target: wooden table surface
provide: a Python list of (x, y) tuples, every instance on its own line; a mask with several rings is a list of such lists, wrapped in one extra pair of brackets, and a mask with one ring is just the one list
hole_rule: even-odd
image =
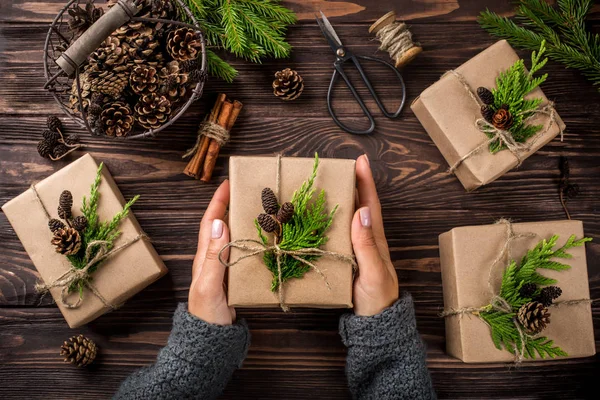
[[(374, 55), (378, 46), (367, 33), (368, 25), (391, 9), (410, 22), (412, 32), (426, 50), (403, 73), (407, 86), (407, 104), (446, 71), (462, 63), (496, 41), (475, 23), (476, 15), (487, 7), (508, 16), (513, 12), (509, 0), (325, 1), (286, 1), (301, 19), (288, 33), (294, 51), (290, 60), (266, 61), (260, 66), (231, 59), (241, 75), (232, 85), (213, 79), (206, 85), (205, 94), (186, 115), (154, 141), (126, 142), (83, 135), (88, 151), (108, 166), (125, 197), (142, 194), (133, 211), (171, 272), (130, 300), (124, 307), (76, 330), (69, 329), (55, 305), (46, 298), (40, 305), (33, 286), (39, 276), (3, 213), (0, 217), (0, 399), (29, 399), (108, 398), (129, 373), (152, 362), (169, 335), (175, 305), (187, 298), (199, 221), (216, 186), (228, 176), (227, 163), (229, 155), (261, 155), (310, 156), (317, 150), (322, 157), (354, 158), (365, 152), (370, 156), (381, 199), (390, 249), (402, 289), (413, 293), (419, 329), (427, 345), (429, 366), (439, 398), (590, 398), (600, 376), (600, 357), (528, 363), (518, 368), (499, 364), (467, 365), (445, 354), (444, 321), (437, 316), (443, 306), (437, 235), (459, 225), (486, 224), (505, 216), (521, 222), (564, 219), (557, 192), (559, 155), (570, 157), (573, 181), (583, 187), (582, 195), (569, 205), (573, 218), (584, 220), (585, 232), (596, 241), (587, 246), (588, 268), (592, 297), (600, 298), (600, 221), (597, 217), (600, 193), (600, 94), (577, 73), (551, 61), (546, 68), (550, 78), (542, 87), (568, 126), (564, 142), (556, 139), (528, 159), (521, 168), (468, 195), (455, 177), (445, 173), (448, 165), (407, 106), (398, 120), (377, 119), (376, 133), (367, 137), (352, 136), (339, 130), (327, 113), (325, 98), (334, 59), (313, 18), (319, 8), (329, 16), (343, 42), (358, 54)], [(30, 185), (68, 164), (68, 160), (53, 163), (38, 156), (35, 148), (47, 116), (61, 111), (43, 88), (42, 50), (49, 23), (62, 6), (63, 1), (0, 0), (0, 205), (21, 193)], [(225, 399), (287, 398), (349, 398), (344, 373), (345, 351), (337, 332), (340, 310), (297, 310), (285, 315), (279, 309), (237, 311), (251, 326), (252, 345), (243, 368), (235, 373), (224, 394)], [(195, 126), (211, 104), (216, 92), (224, 92), (246, 104), (229, 145), (222, 151), (212, 184), (202, 185), (184, 175), (181, 154), (194, 143)], [(64, 364), (57, 351), (65, 338), (80, 332), (94, 339), (102, 348), (96, 364), (87, 370)], [(284, 67), (293, 67), (305, 78), (305, 93), (295, 102), (281, 102), (270, 93), (272, 73)], [(372, 69), (371, 76), (381, 96), (393, 104), (400, 94), (381, 69)], [(339, 92), (335, 107), (348, 121), (359, 113), (348, 92)], [(597, 347), (600, 342), (600, 304), (593, 307)], [(600, 26), (600, 6), (595, 5), (591, 19), (596, 31)], [(84, 132), (71, 122), (66, 122), (67, 130)]]

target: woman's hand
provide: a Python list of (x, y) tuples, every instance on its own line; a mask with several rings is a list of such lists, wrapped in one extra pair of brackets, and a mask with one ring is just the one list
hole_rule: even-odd
[(361, 316), (371, 316), (379, 313), (394, 303), (399, 298), (398, 278), (391, 261), (387, 242), (384, 231), (381, 209), (375, 183), (372, 174), (367, 156), (363, 155), (357, 159), (356, 168), (358, 195), (358, 209), (355, 214), (352, 223), (351, 236), (354, 250), (358, 265), (358, 275), (354, 284), (353, 298), (355, 314)]
[[(225, 180), (219, 187), (215, 193), (202, 219), (200, 226), (197, 252), (193, 263), (192, 276), (192, 281), (189, 293), (188, 310), (192, 314), (208, 323), (220, 325), (231, 325), (235, 320), (235, 309), (227, 305), (227, 299), (224, 282), (225, 271), (226, 267), (221, 264), (218, 257), (220, 251), (229, 241), (229, 231), (223, 220), (226, 214), (230, 196), (229, 181)], [(228, 250), (223, 255), (223, 259), (228, 260)]]

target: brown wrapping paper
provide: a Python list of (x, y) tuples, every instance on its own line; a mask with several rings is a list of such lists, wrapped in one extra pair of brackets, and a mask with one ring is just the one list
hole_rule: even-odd
[[(147, 240), (139, 240), (127, 248), (107, 258), (92, 275), (94, 284), (98, 291), (110, 304), (119, 305), (138, 292), (165, 274), (167, 270), (159, 255)], [(48, 228), (48, 220), (31, 188), (5, 204), (2, 208), (43, 280), (47, 284), (53, 282), (71, 268), (70, 264), (65, 256), (56, 252), (51, 244), (52, 234)], [(98, 165), (91, 155), (87, 154), (35, 185), (41, 199), (52, 218), (58, 218), (57, 209), (59, 197), (62, 191), (67, 189), (72, 192), (74, 200), (73, 216), (81, 215), (80, 208), (83, 195), (89, 198), (90, 187), (96, 175)], [(69, 326), (75, 328), (88, 323), (109, 310), (90, 290), (85, 289), (83, 303), (77, 309), (67, 309), (61, 302), (61, 288), (56, 287), (50, 291)], [(123, 208), (125, 201), (105, 164), (99, 189), (100, 196), (98, 213), (101, 221), (109, 220)], [(138, 236), (142, 231), (132, 212), (122, 221), (119, 228), (122, 234), (115, 242), (116, 247)], [(68, 298), (73, 302), (78, 294), (74, 293)]]
[[(230, 157), (230, 177), (231, 197), (229, 219), (231, 240), (250, 239), (258, 240), (257, 232), (254, 222), (257, 215), (262, 212), (261, 199), (261, 192), (264, 187), (269, 187), (275, 190), (277, 169), (277, 159), (273, 157)], [(331, 288), (329, 291), (323, 279), (317, 272), (310, 270), (302, 279), (293, 279), (284, 283), (284, 300), (287, 305), (293, 307), (352, 308), (352, 295), (353, 273), (351, 265), (325, 256), (318, 259), (315, 263), (324, 273)], [(355, 160), (321, 159), (315, 183), (317, 190), (325, 189), (329, 211), (338, 203), (339, 207), (331, 227), (327, 233), (329, 240), (321, 249), (346, 254), (352, 254), (350, 231), (354, 208), (355, 186)], [(229, 268), (228, 277), (228, 301), (230, 306), (243, 307), (279, 307), (278, 295), (270, 291), (272, 275), (263, 263), (261, 255), (257, 255)], [(314, 160), (310, 158), (281, 158), (281, 192), (279, 202), (290, 201), (293, 194), (310, 175)], [(230, 260), (235, 260), (246, 253), (237, 249), (231, 249)]]
[[(488, 288), (488, 278), (491, 265), (498, 256), (507, 238), (507, 226), (502, 224), (471, 226), (455, 228), (439, 236), (440, 259), (443, 285), (444, 309), (484, 306), (488, 304), (492, 296)], [(514, 354), (504, 350), (498, 350), (493, 344), (488, 326), (480, 319), (473, 315), (446, 317), (446, 346), (449, 354), (467, 363), (514, 361)], [(591, 356), (595, 354), (595, 346), (591, 306), (588, 302), (574, 305), (566, 305), (550, 308), (551, 322), (541, 335), (553, 340), (560, 347), (568, 353), (570, 358)], [(511, 258), (518, 260), (541, 240), (550, 238), (554, 234), (560, 235), (557, 245), (563, 245), (570, 236), (574, 234), (579, 238), (584, 236), (582, 221), (566, 220), (532, 223), (516, 223), (512, 225), (516, 234), (532, 232), (539, 236), (532, 238), (520, 238), (513, 240), (510, 249)], [(558, 280), (557, 284), (563, 291), (558, 301), (589, 299), (590, 295), (585, 250), (582, 246), (567, 250), (574, 258), (562, 261), (573, 268), (566, 271), (538, 270), (541, 274)], [(509, 261), (505, 260), (495, 266), (492, 277), (494, 289), (499, 290), (502, 274)]]
[[(456, 76), (448, 72), (438, 81), (428, 88), (412, 103), (411, 108), (450, 166), (454, 165), (462, 157), (486, 141), (488, 137), (475, 126), (475, 122), (481, 115), (479, 106), (474, 102)], [(463, 76), (473, 92), (481, 86), (491, 89), (495, 87), (496, 77), (516, 62), (519, 58), (507, 41), (503, 40), (494, 44), (454, 70)], [(498, 178), (519, 164), (516, 158), (510, 151), (504, 150), (492, 155), (486, 148), (465, 160), (454, 172), (467, 191), (473, 190)], [(558, 135), (560, 131), (558, 124), (553, 124), (547, 132), (539, 137), (528, 151), (522, 153), (520, 157), (524, 160)], [(543, 106), (549, 102), (539, 86), (526, 97), (544, 98)], [(539, 115), (531, 119), (531, 124), (541, 124), (545, 126), (548, 122), (548, 116)], [(564, 130), (564, 124), (557, 114), (557, 122)]]

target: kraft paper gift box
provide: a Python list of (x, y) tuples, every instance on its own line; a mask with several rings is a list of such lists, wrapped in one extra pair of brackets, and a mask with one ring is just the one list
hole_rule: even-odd
[[(440, 259), (445, 310), (488, 305), (492, 296), (488, 284), (492, 264), (498, 257), (507, 238), (507, 224), (458, 227), (439, 236)], [(446, 328), (446, 349), (449, 354), (467, 363), (508, 362), (515, 360), (515, 355), (504, 349), (498, 350), (492, 341), (489, 326), (475, 315), (453, 315), (445, 318)], [(564, 306), (550, 308), (550, 322), (540, 335), (552, 340), (572, 358), (591, 356), (596, 354), (591, 306), (588, 301)], [(573, 220), (558, 221), (522, 223), (512, 224), (515, 234), (534, 233), (536, 237), (516, 238), (510, 244), (511, 259), (518, 261), (541, 240), (560, 235), (556, 246), (562, 246), (572, 234), (580, 240), (584, 235), (582, 222)], [(590, 299), (585, 247), (567, 249), (572, 258), (559, 261), (571, 266), (570, 270), (558, 271), (544, 269), (537, 270), (540, 274), (558, 280), (557, 284), (562, 290), (562, 294), (556, 301)], [(499, 291), (503, 271), (508, 264), (506, 256), (492, 271), (492, 286)], [(536, 361), (541, 358), (536, 354)]]
[[(450, 166), (454, 166), (461, 158), (488, 140), (487, 136), (476, 127), (475, 121), (481, 117), (480, 106), (468, 93), (456, 75), (447, 72), (435, 83), (423, 91), (419, 97), (411, 104), (411, 108)], [(514, 64), (519, 58), (507, 41), (503, 40), (491, 46), (454, 70), (463, 77), (474, 94), (479, 86), (491, 89), (496, 86), (496, 77)], [(495, 180), (518, 165), (518, 160), (508, 149), (492, 154), (486, 147), (464, 160), (455, 170), (455, 174), (468, 192)], [(536, 139), (531, 138), (527, 141), (532, 147), (528, 150), (519, 154), (523, 161), (558, 135), (565, 125), (557, 114), (555, 123), (551, 124), (548, 130)], [(526, 98), (543, 98), (542, 106), (548, 104), (548, 100), (539, 87), (528, 94)], [(543, 115), (537, 115), (530, 120), (531, 124), (547, 125), (550, 117)]]
[[(255, 220), (258, 214), (264, 212), (261, 203), (261, 192), (265, 186), (275, 190), (277, 171), (277, 157), (231, 157), (229, 164), (231, 200), (229, 210), (230, 241), (249, 239), (258, 240), (258, 235)], [(329, 290), (324, 280), (317, 272), (310, 270), (301, 278), (291, 279), (283, 283), (285, 304), (291, 307), (352, 308), (353, 267), (347, 263), (323, 255), (314, 262), (324, 274), (331, 289)], [(326, 192), (327, 210), (331, 211), (337, 203), (338, 209), (331, 226), (325, 233), (330, 239), (321, 249), (348, 255), (352, 254), (350, 231), (354, 209), (355, 187), (355, 160), (321, 158), (319, 164), (315, 186), (318, 192), (323, 188)], [(266, 268), (261, 254), (246, 259), (228, 268), (228, 301), (230, 306), (241, 307), (276, 307), (280, 305), (278, 293), (271, 291), (272, 273)], [(281, 158), (281, 185), (279, 199), (280, 203), (291, 200), (293, 194), (311, 174), (314, 162), (313, 158)], [(237, 259), (248, 252), (231, 247), (230, 252), (230, 262)]]
[[(142, 239), (104, 260), (92, 274), (92, 284), (110, 305), (118, 306), (166, 273), (166, 267), (150, 242)], [(48, 227), (48, 219), (31, 188), (20, 195), (6, 203), (2, 208), (39, 273), (42, 280), (47, 284), (54, 282), (70, 269), (70, 264), (65, 255), (57, 253), (51, 243), (52, 233)], [(88, 153), (35, 185), (40, 198), (52, 218), (58, 218), (57, 211), (59, 196), (63, 190), (71, 190), (73, 197), (73, 216), (81, 215), (80, 209), (83, 196), (89, 199), (91, 186), (96, 176), (98, 164)], [(87, 288), (83, 292), (83, 300), (78, 308), (71, 309), (62, 304), (61, 297), (62, 287), (54, 287), (49, 290), (69, 326), (74, 329), (91, 321), (110, 310), (104, 303)], [(111, 220), (125, 205), (124, 199), (105, 164), (99, 189), (100, 194), (98, 212), (101, 221)], [(129, 216), (122, 221), (119, 227), (121, 234), (114, 244), (115, 248), (143, 233), (131, 210)], [(72, 293), (69, 297), (69, 302), (75, 303), (78, 293)]]

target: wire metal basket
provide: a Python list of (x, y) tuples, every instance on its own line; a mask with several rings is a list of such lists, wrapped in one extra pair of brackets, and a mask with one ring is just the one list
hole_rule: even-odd
[[(64, 112), (82, 127), (86, 128), (90, 134), (96, 134), (89, 123), (82, 96), (81, 69), (86, 63), (87, 58), (115, 29), (128, 22), (133, 21), (168, 24), (174, 26), (187, 27), (194, 30), (201, 42), (200, 67), (200, 79), (192, 90), (189, 98), (173, 110), (169, 119), (157, 129), (150, 129), (142, 132), (137, 123), (131, 133), (123, 138), (130, 139), (153, 137), (176, 121), (189, 108), (192, 103), (201, 97), (207, 75), (206, 42), (203, 34), (197, 21), (184, 3), (180, 0), (173, 0), (174, 5), (179, 8), (179, 13), (184, 13), (192, 23), (173, 20), (135, 16), (144, 0), (120, 0), (78, 38), (74, 39), (74, 34), (69, 31), (67, 22), (68, 10), (78, 6), (81, 0), (70, 0), (57, 15), (50, 26), (45, 40), (43, 64), (46, 81), (44, 88), (48, 90)], [(78, 105), (79, 112), (69, 107), (71, 93), (75, 84), (77, 89)]]

